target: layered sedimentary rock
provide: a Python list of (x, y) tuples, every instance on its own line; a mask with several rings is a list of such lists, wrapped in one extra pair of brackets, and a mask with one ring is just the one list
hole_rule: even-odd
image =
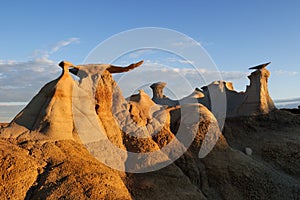
[(261, 114), (265, 114), (275, 109), (275, 107), (273, 101), (270, 96), (268, 90), (268, 79), (270, 75), (270, 73), (266, 68), (262, 68), (251, 73), (251, 75), (247, 77), (250, 79), (250, 85), (248, 86), (244, 95), (245, 96), (243, 101), (236, 111), (237, 115), (242, 115)]
[[(150, 199), (263, 199), (296, 199), (300, 196), (299, 169), (296, 155), (300, 144), (296, 137), (290, 134), (293, 142), (288, 138), (279, 142), (276, 139), (283, 134), (271, 132), (274, 137), (260, 141), (271, 141), (265, 146), (258, 146), (256, 142), (251, 142), (264, 135), (267, 130), (259, 123), (260, 133), (252, 122), (260, 123), (266, 121), (273, 125), (293, 123), (294, 128), (300, 128), (300, 119), (283, 113), (264, 119), (242, 118), (233, 120), (233, 126), (226, 126), (226, 137), (230, 138), (231, 147), (221, 133), (217, 119), (208, 108), (194, 101), (205, 98), (200, 90), (194, 91), (192, 95), (183, 99), (181, 106), (161, 106), (154, 103), (142, 90), (126, 101), (120, 89), (112, 77), (110, 73), (126, 72), (140, 65), (142, 63), (133, 64), (123, 68), (107, 64), (74, 66), (70, 63), (62, 62), (63, 71), (62, 76), (46, 85), (17, 117), (9, 125), (0, 129), (0, 199)], [(141, 173), (148, 166), (164, 163), (170, 161), (161, 168), (153, 168), (146, 173)], [(244, 152), (245, 146), (254, 150), (250, 158)], [(74, 81), (68, 73), (68, 69), (79, 77), (79, 81)], [(152, 157), (145, 157), (144, 154), (161, 152)], [(222, 89), (218, 81), (213, 86), (216, 90)], [(243, 131), (237, 141), (233, 140), (239, 131)], [(285, 151), (280, 151), (280, 145), (289, 146)], [(289, 156), (289, 166), (285, 165), (285, 156)], [(124, 173), (128, 168), (139, 173)], [(138, 157), (132, 157), (132, 153), (137, 153)], [(281, 132), (287, 137), (286, 133), (282, 128)], [(234, 89), (227, 84), (227, 88)], [(114, 163), (120, 164), (114, 167)]]

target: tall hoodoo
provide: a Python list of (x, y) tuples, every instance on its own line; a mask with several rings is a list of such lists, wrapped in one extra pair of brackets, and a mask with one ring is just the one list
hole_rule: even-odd
[(166, 96), (165, 96), (163, 91), (167, 83), (163, 82), (158, 82), (153, 84), (149, 87), (151, 88), (153, 92), (153, 96), (152, 100), (156, 103), (161, 105), (174, 106), (178, 105), (180, 103), (177, 101), (171, 100), (171, 99)]
[(158, 82), (156, 83), (155, 83), (150, 86), (153, 91), (153, 99), (161, 99), (165, 98), (165, 96), (163, 92), (164, 87), (168, 84), (164, 82)]
[(22, 138), (23, 139), (35, 138), (58, 139), (73, 139), (73, 129), (74, 131), (73, 123), (72, 104), (72, 100), (74, 81), (68, 71), (69, 62), (62, 62), (58, 65), (63, 69), (60, 77), (46, 84), (24, 109), (15, 117), (7, 128), (2, 131), (2, 137)]
[(260, 68), (253, 72), (252, 71), (251, 75), (247, 77), (250, 79), (250, 84), (247, 88), (245, 93), (245, 97), (243, 102), (239, 108), (238, 107), (237, 114), (240, 115), (266, 114), (275, 109), (275, 107), (274, 103), (269, 94), (268, 87), (268, 79), (270, 75), (270, 72), (264, 67)]

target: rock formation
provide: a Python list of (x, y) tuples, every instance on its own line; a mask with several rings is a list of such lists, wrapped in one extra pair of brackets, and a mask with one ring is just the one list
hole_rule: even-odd
[[(148, 95), (141, 90), (126, 101), (120, 89), (112, 77), (111, 73), (125, 72), (139, 66), (141, 62), (123, 68), (106, 64), (95, 64), (75, 66), (68, 62), (59, 63), (63, 70), (59, 78), (45, 85), (26, 107), (15, 118), (9, 125), (0, 128), (0, 199), (176, 199), (212, 199), (296, 199), (300, 197), (299, 170), (299, 161), (297, 154), (300, 144), (293, 133), (287, 134), (284, 127), (291, 124), (297, 134), (300, 129), (300, 119), (283, 111), (275, 111), (269, 115), (228, 119), (223, 136), (217, 120), (207, 107), (194, 101), (206, 99), (206, 94), (196, 89), (190, 96), (181, 100), (180, 106), (161, 106), (153, 102)], [(266, 137), (267, 128), (262, 125), (265, 120), (272, 126), (284, 125), (276, 133), (274, 127), (270, 133), (273, 137)], [(211, 87), (233, 91), (233, 87), (223, 82), (215, 82)], [(250, 158), (243, 153), (246, 147), (254, 150)], [(164, 99), (162, 88), (156, 94), (157, 99)], [(73, 80), (68, 71), (79, 77), (79, 81)], [(146, 173), (142, 173), (148, 166), (154, 166)], [(163, 167), (154, 169), (164, 163)], [(261, 136), (265, 139), (257, 141)]]
[(168, 83), (162, 82), (159, 82), (155, 83), (150, 86), (153, 92), (153, 95), (152, 100), (156, 103), (162, 105), (170, 106), (174, 106), (179, 105), (179, 102), (171, 99), (164, 95), (163, 90), (167, 84)]
[(190, 95), (179, 100), (173, 100), (168, 97), (164, 94), (164, 89), (167, 84), (168, 83), (162, 82), (156, 82), (158, 83), (154, 83), (149, 87), (152, 89), (153, 95), (152, 100), (156, 103), (160, 105), (164, 105), (167, 106), (172, 107), (176, 106), (180, 104), (184, 104), (197, 103), (202, 101), (200, 100), (204, 98), (204, 95), (200, 89), (196, 88)]
[[(204, 105), (212, 111), (219, 120), (222, 116), (226, 114), (226, 117), (245, 116), (257, 115), (262, 114), (266, 114), (276, 109), (272, 99), (271, 98), (268, 91), (268, 80), (270, 73), (265, 67), (270, 63), (266, 63), (255, 67), (250, 69), (257, 69), (248, 76), (250, 80), (250, 84), (247, 88), (245, 92), (239, 92), (235, 91), (231, 82), (219, 81), (215, 81), (208, 85), (201, 88), (203, 90), (196, 90), (189, 96), (178, 101), (170, 99), (164, 95), (163, 90), (166, 84), (167, 83), (160, 82), (152, 84), (151, 87), (153, 91), (153, 99), (157, 104), (172, 106), (180, 104), (185, 102), (189, 97), (194, 96), (195, 98), (195, 92), (199, 93), (196, 101)], [(212, 106), (222, 105), (223, 104), (226, 106), (217, 109)]]
[(252, 67), (250, 67), (249, 70), (253, 69), (258, 70), (262, 69), (269, 65), (271, 62), (266, 63), (262, 64)]
[(270, 72), (265, 68), (261, 68), (263, 69), (259, 69), (254, 72), (252, 72), (250, 76), (247, 77), (250, 79), (250, 84), (247, 88), (245, 93), (243, 101), (237, 109), (236, 111), (237, 115), (244, 115), (261, 114), (265, 114), (275, 109), (275, 107), (273, 101), (270, 96), (268, 90), (268, 79), (270, 75)]
[(23, 110), (14, 118), (7, 128), (2, 131), (1, 136), (9, 138), (24, 138), (24, 140), (36, 138), (41, 140), (41, 137), (49, 139), (73, 139), (73, 132), (74, 128), (73, 126), (72, 103), (73, 86), (75, 88), (74, 81), (68, 72), (68, 68), (63, 66), (62, 69), (62, 75), (57, 79), (45, 85)]
[[(170, 117), (163, 107), (157, 105), (142, 91), (128, 102), (126, 102), (110, 73), (122, 72), (140, 65), (141, 63), (133, 64), (126, 68), (122, 68), (109, 65), (86, 65), (76, 66), (68, 62), (61, 62), (60, 65), (63, 69), (62, 75), (57, 79), (47, 84), (15, 118), (6, 128), (1, 129), (0, 136), (9, 140), (14, 139), (34, 157), (43, 161), (32, 166), (35, 172), (18, 195), (22, 196), (26, 194), (26, 198), (49, 197), (58, 197), (62, 195), (72, 199), (81, 190), (68, 194), (68, 188), (72, 176), (62, 177), (56, 173), (66, 168), (76, 175), (75, 170), (68, 165), (78, 166), (74, 160), (67, 161), (65, 160), (76, 148), (80, 151), (85, 151), (80, 143), (84, 143), (88, 149), (93, 149), (92, 155), (101, 160), (105, 155), (105, 164), (123, 163), (122, 169), (139, 167), (145, 165), (149, 162), (153, 164), (170, 159), (165, 154), (156, 154), (160, 156), (146, 158), (142, 156), (130, 161), (130, 156), (119, 154), (120, 151), (128, 149), (133, 152), (147, 152), (156, 151), (171, 143), (180, 144), (170, 130)], [(114, 182), (123, 192), (116, 196), (113, 190), (109, 191), (110, 182), (104, 180), (102, 184), (103, 192), (95, 194), (90, 191), (85, 195), (103, 199), (112, 196), (122, 199), (128, 199), (127, 188), (122, 188), (126, 182), (119, 182), (125, 177), (124, 173), (106, 169), (103, 164), (98, 163), (104, 174), (100, 177), (110, 176), (115, 178), (109, 179)], [(181, 183), (187, 185), (185, 191), (192, 190), (190, 196), (203, 197), (202, 193), (197, 191), (196, 187), (192, 185), (188, 186), (188, 181), (175, 165), (171, 164), (169, 168), (176, 171), (176, 176), (186, 179)], [(112, 144), (118, 147), (118, 151), (113, 150), (103, 141), (106, 136)], [(3, 191), (3, 198), (13, 198), (12, 194), (8, 193), (9, 185)], [(64, 191), (53, 191), (44, 185), (50, 183), (49, 188), (52, 184)], [(69, 70), (80, 78), (79, 82), (74, 81), (68, 72)], [(97, 135), (89, 124), (93, 124), (103, 135)], [(68, 147), (70, 152), (65, 152), (61, 145)], [(92, 160), (91, 156), (85, 155), (85, 158)], [(60, 155), (57, 151), (63, 151), (66, 153)], [(128, 181), (136, 179), (133, 175)], [(81, 165), (85, 166), (85, 161), (81, 161)], [(137, 162), (137, 166), (129, 166)], [(5, 153), (3, 158), (10, 154)], [(183, 193), (181, 197), (187, 196)], [(65, 141), (60, 144), (58, 141)], [(181, 190), (179, 184), (177, 188)]]

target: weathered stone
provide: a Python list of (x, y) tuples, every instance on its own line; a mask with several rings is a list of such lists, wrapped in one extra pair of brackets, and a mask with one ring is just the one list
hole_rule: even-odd
[(179, 105), (179, 101), (176, 101), (171, 99), (164, 95), (163, 90), (167, 84), (168, 83), (162, 82), (158, 82), (156, 83), (155, 83), (150, 86), (153, 92), (153, 96), (152, 100), (156, 103), (162, 105), (170, 106), (174, 106)]
[(248, 147), (245, 148), (245, 153), (250, 156), (252, 155), (252, 149)]
[(273, 101), (270, 96), (268, 90), (268, 78), (270, 75), (270, 73), (267, 69), (263, 68), (257, 70), (247, 77), (250, 79), (250, 85), (248, 86), (244, 95), (244, 99), (242, 103), (238, 106), (236, 111), (236, 115), (241, 116), (241, 115), (245, 116), (261, 114), (265, 114), (275, 109), (275, 107)]

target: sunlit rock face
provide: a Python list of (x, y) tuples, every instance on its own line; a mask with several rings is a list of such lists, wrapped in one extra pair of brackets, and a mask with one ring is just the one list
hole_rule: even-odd
[(250, 79), (250, 84), (247, 88), (245, 93), (245, 97), (242, 103), (238, 108), (236, 112), (238, 116), (239, 115), (246, 115), (265, 114), (275, 109), (274, 103), (269, 94), (268, 89), (268, 79), (270, 75), (270, 73), (266, 68), (262, 68), (255, 71), (251, 73), (251, 75), (247, 77)]

